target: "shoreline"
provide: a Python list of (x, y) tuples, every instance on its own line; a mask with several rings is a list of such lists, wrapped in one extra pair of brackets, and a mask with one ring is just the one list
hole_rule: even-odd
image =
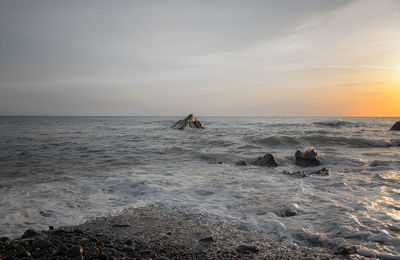
[(10, 259), (28, 257), (28, 259), (162, 259), (233, 259), (237, 258), (252, 259), (328, 259), (340, 257), (330, 250), (323, 248), (310, 248), (298, 246), (287, 247), (276, 241), (271, 240), (256, 232), (241, 230), (225, 222), (219, 221), (211, 221), (202, 215), (189, 213), (184, 210), (176, 209), (168, 210), (155, 207), (130, 208), (114, 216), (94, 218), (76, 226), (63, 227), (55, 229), (51, 227), (45, 231), (26, 231), (22, 237), (14, 240), (2, 238), (0, 242), (0, 259)]

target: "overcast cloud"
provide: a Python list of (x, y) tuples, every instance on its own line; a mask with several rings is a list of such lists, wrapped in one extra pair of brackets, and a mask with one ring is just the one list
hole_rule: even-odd
[(352, 98), (361, 92), (367, 94), (381, 88), (382, 99), (392, 90), (389, 86), (400, 82), (395, 80), (393, 75), (400, 75), (400, 1), (393, 0), (325, 1), (318, 0), (298, 1), (60, 1), (4, 1), (0, 0), (0, 114), (7, 115), (182, 115), (192, 112), (202, 115), (348, 115)]

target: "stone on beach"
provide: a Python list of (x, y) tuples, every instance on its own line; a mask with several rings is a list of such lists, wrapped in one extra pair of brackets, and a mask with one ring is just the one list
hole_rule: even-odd
[(303, 152), (299, 151), (298, 150), (295, 154), (296, 161), (296, 164), (302, 167), (312, 167), (320, 165), (319, 156), (319, 154), (317, 150), (313, 147), (309, 147), (305, 149), (304, 150)]
[(392, 126), (390, 130), (393, 131), (400, 131), (400, 121), (397, 122)]
[(268, 153), (263, 156), (257, 158), (251, 163), (257, 166), (272, 167), (277, 167), (278, 165), (275, 159), (272, 154), (271, 154)]
[(181, 120), (180, 120), (171, 127), (181, 130), (182, 130), (188, 127), (190, 128), (194, 128), (203, 129), (205, 128), (204, 124), (197, 120), (197, 119), (192, 113), (185, 118)]
[(40, 236), (41, 234), (41, 233), (33, 229), (28, 229), (28, 231), (27, 229), (21, 237), (21, 239), (31, 238), (36, 236)]

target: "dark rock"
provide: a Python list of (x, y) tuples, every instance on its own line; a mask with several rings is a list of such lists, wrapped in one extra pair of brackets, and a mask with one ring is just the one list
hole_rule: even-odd
[(325, 168), (322, 168), (317, 171), (311, 173), (312, 175), (316, 175), (325, 176), (330, 175), (331, 171)]
[(245, 244), (238, 246), (236, 249), (237, 252), (240, 253), (249, 253), (247, 252), (255, 253), (259, 251), (260, 250), (258, 246), (252, 245)]
[(84, 232), (80, 229), (74, 229), (73, 233), (74, 231), (74, 234), (76, 234), (82, 235)]
[(400, 121), (397, 122), (392, 126), (390, 130), (393, 131), (400, 131)]
[(48, 227), (50, 231), (54, 231), (54, 226), (50, 226)]
[(248, 163), (246, 161), (242, 160), (243, 161), (239, 161), (234, 164), (237, 166), (248, 166)]
[(318, 160), (319, 156), (319, 154), (315, 148), (311, 147), (310, 148), (306, 148), (303, 152), (299, 151), (295, 152), (296, 164), (302, 167), (312, 167), (320, 165), (320, 161)]
[(37, 231), (32, 229), (28, 229), (28, 231), (27, 229), (21, 237), (21, 239), (31, 238), (36, 236), (40, 236), (43, 235), (43, 234)]
[(51, 244), (48, 240), (42, 239), (40, 239), (33, 242), (33, 248), (41, 248), (39, 249), (45, 248), (51, 246)]
[(353, 246), (342, 246), (344, 247), (340, 247), (335, 250), (334, 254), (337, 255), (345, 255), (356, 254), (357, 252), (356, 253), (356, 248)]
[(74, 246), (69, 249), (66, 253), (66, 254), (68, 257), (72, 257), (79, 256), (83, 254), (83, 249), (82, 247), (78, 245), (79, 246)]
[(94, 237), (90, 237), (89, 240), (89, 241), (94, 243), (98, 243), (100, 241), (98, 239)]
[(57, 250), (56, 250), (54, 254), (58, 256), (65, 255), (65, 253), (69, 250), (64, 246), (59, 247)]
[(31, 253), (29, 251), (25, 250), (25, 249), (22, 245), (18, 245), (16, 248), (16, 256), (20, 258), (25, 257), (30, 257), (31, 255)]
[(213, 242), (216, 240), (211, 236), (206, 236), (208, 237), (204, 237), (198, 240), (201, 242)]
[(290, 176), (294, 176), (296, 177), (303, 178), (307, 176), (306, 173), (305, 173), (302, 171), (295, 171), (291, 172), (287, 171), (283, 171), (282, 173)]
[(11, 239), (7, 237), (1, 237), (0, 240), (0, 244), (5, 245), (9, 244), (11, 241)]
[(297, 215), (297, 214), (294, 210), (288, 209), (286, 211), (285, 209), (284, 216), (285, 217), (289, 217)]
[(181, 130), (185, 129), (186, 127), (193, 128), (203, 129), (205, 128), (203, 124), (197, 120), (197, 119), (192, 113), (185, 118), (186, 119), (180, 120), (171, 127)]
[(98, 259), (103, 260), (108, 260), (109, 259), (107, 255), (103, 253), (101, 255), (100, 253), (97, 257)]
[(263, 157), (259, 157), (254, 160), (253, 163), (254, 165), (268, 167), (277, 167), (278, 165), (275, 159), (272, 154), (266, 153)]
[(152, 251), (150, 250), (142, 250), (137, 252), (140, 254), (152, 254)]
[(30, 252), (25, 250), (20, 250), (22, 251), (17, 251), (16, 255), (18, 258), (29, 257), (31, 256), (31, 253)]
[(128, 247), (130, 246), (123, 248), (123, 251), (130, 255), (134, 255), (135, 251), (133, 247)]
[(131, 239), (127, 239), (124, 243), (127, 245), (133, 245), (133, 240)]

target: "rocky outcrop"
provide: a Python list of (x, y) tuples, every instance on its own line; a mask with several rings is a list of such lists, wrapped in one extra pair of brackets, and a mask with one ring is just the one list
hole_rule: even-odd
[(299, 151), (298, 150), (295, 154), (296, 164), (302, 167), (312, 167), (320, 165), (319, 156), (318, 152), (317, 151), (314, 147), (308, 147), (310, 148), (306, 148), (303, 152)]
[(400, 131), (400, 121), (397, 122), (392, 126), (390, 130), (393, 131)]
[(252, 163), (252, 164), (257, 166), (272, 167), (277, 167), (278, 165), (275, 159), (272, 154), (266, 153), (264, 156), (256, 158)]
[(192, 113), (185, 118), (181, 120), (180, 120), (171, 127), (181, 130), (185, 129), (187, 127), (192, 128), (205, 129), (204, 124), (203, 124), (199, 121), (197, 119)]

